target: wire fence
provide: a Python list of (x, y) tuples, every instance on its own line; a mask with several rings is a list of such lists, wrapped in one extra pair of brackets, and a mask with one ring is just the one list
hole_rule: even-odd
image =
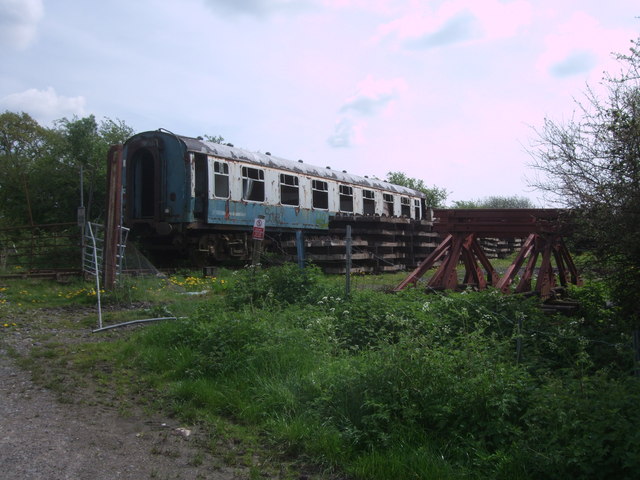
[(43, 273), (55, 271), (79, 272), (81, 267), (81, 251), (82, 237), (81, 230), (76, 223), (61, 223), (4, 228), (0, 229), (0, 274), (7, 275), (19, 275)]

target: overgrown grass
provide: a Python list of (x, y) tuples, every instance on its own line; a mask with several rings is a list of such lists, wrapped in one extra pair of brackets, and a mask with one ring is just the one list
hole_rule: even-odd
[[(607, 289), (598, 283), (572, 291), (582, 308), (574, 317), (544, 315), (533, 299), (502, 295), (494, 291), (428, 294), (414, 288), (394, 295), (381, 292), (397, 278), (357, 277), (357, 283), (377, 283), (375, 290), (357, 288), (345, 299), (343, 279), (325, 276), (312, 267), (302, 271), (292, 264), (264, 270), (249, 269), (206, 280), (184, 273), (171, 281), (156, 279), (130, 279), (122, 289), (104, 296), (108, 305), (135, 305), (134, 315), (168, 312), (183, 319), (145, 326), (121, 342), (100, 343), (86, 348), (73, 360), (78, 372), (104, 372), (110, 388), (126, 397), (134, 382), (159, 392), (158, 401), (185, 421), (215, 425), (235, 425), (273, 444), (274, 449), (292, 458), (309, 458), (328, 469), (344, 472), (356, 479), (437, 479), (633, 478), (640, 467), (640, 415), (636, 404), (640, 394), (640, 383), (632, 374), (634, 365), (629, 332), (619, 328), (617, 309), (609, 304)], [(23, 290), (54, 303), (94, 301), (89, 295), (66, 296), (81, 289), (82, 283), (50, 287), (10, 283), (0, 294), (5, 303), (0, 308), (30, 308)], [(63, 369), (68, 358), (67, 347), (53, 343), (35, 353)]]
[(212, 297), (186, 320), (148, 327), (122, 349), (122, 361), (133, 361), (155, 385), (162, 386), (176, 414), (194, 421), (220, 414), (260, 429), (289, 455), (307, 455), (330, 468), (337, 468), (361, 479), (410, 478), (632, 478), (640, 465), (640, 414), (634, 404), (640, 393), (639, 382), (630, 375), (633, 365), (627, 332), (610, 330), (616, 313), (605, 307), (606, 296), (596, 287), (575, 292), (589, 301), (576, 318), (544, 316), (533, 300), (493, 292), (429, 295), (413, 289), (394, 295), (357, 290), (346, 300), (339, 285), (329, 283), (313, 269), (301, 272), (291, 265), (267, 270), (238, 272), (224, 296)]

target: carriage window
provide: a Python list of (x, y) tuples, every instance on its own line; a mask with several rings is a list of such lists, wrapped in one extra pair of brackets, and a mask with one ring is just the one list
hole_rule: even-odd
[(418, 199), (414, 199), (414, 207), (415, 217), (416, 219), (420, 219), (421, 217), (421, 209), (420, 200)]
[(383, 194), (383, 214), (389, 216), (393, 216), (394, 212), (394, 200), (393, 195), (389, 194)]
[(328, 186), (327, 182), (318, 180), (312, 180), (312, 204), (313, 208), (324, 209), (328, 209)]
[(218, 198), (229, 198), (229, 168), (228, 164), (218, 161), (214, 161), (214, 196)]
[(299, 194), (298, 177), (296, 176), (284, 174), (280, 174), (280, 193), (281, 203), (284, 205), (291, 205), (295, 206), (299, 205)]
[(263, 202), (265, 199), (264, 170), (247, 167), (242, 167), (243, 200)]
[(339, 193), (340, 205), (339, 210), (345, 212), (353, 212), (353, 191), (352, 187), (345, 185), (339, 185)]
[(401, 215), (403, 216), (410, 217), (411, 212), (410, 205), (410, 199), (407, 197), (401, 197)]
[(363, 213), (366, 215), (375, 215), (375, 200), (374, 191), (370, 190), (362, 190), (363, 200)]

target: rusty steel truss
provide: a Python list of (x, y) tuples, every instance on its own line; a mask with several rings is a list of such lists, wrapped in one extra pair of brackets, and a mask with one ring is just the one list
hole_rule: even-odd
[[(551, 297), (554, 290), (559, 285), (565, 287), (569, 284), (579, 285), (581, 281), (574, 263), (563, 239), (570, 229), (569, 214), (566, 210), (550, 209), (434, 209), (434, 228), (444, 239), (430, 255), (393, 290), (399, 291), (411, 284), (415, 286), (425, 273), (438, 264), (436, 272), (427, 282), (428, 287), (434, 289), (455, 289), (473, 287), (481, 290), (491, 286), (503, 292), (527, 293), (534, 292), (544, 299)], [(511, 264), (502, 275), (495, 270), (479, 242), (480, 238), (525, 238), (523, 245)], [(464, 276), (461, 284), (458, 275), (458, 267), (461, 263), (464, 267)], [(517, 286), (511, 287), (519, 276)]]

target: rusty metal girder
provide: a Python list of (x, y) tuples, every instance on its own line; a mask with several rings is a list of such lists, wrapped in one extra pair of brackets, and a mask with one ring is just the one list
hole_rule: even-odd
[(435, 209), (434, 214), (434, 230), (443, 233), (474, 233), (478, 238), (485, 237), (507, 238), (516, 237), (525, 237), (531, 233), (568, 233), (570, 228), (570, 211), (561, 209)]
[[(447, 234), (445, 238), (431, 254), (404, 280), (393, 291), (399, 291), (411, 284), (415, 286), (420, 278), (440, 261), (440, 265), (427, 283), (428, 287), (436, 289), (454, 289), (471, 286), (481, 290), (491, 286), (505, 293), (509, 292), (525, 261), (526, 265), (514, 292), (519, 293), (534, 292), (544, 299), (549, 298), (557, 285), (580, 284), (579, 275), (562, 237), (569, 230), (568, 211), (553, 209), (500, 209), (494, 210), (467, 209), (463, 210), (435, 210), (434, 230)], [(498, 237), (505, 238), (526, 237), (524, 244), (514, 260), (501, 277), (493, 267), (478, 240), (483, 237)], [(463, 283), (459, 284), (457, 268), (461, 262), (465, 270)], [(531, 289), (537, 268), (535, 289)], [(552, 259), (556, 262), (554, 270)]]
[(107, 202), (105, 225), (104, 262), (104, 284), (106, 289), (112, 289), (115, 287), (117, 266), (118, 244), (121, 237), (121, 233), (120, 229), (122, 224), (121, 211), (122, 193), (122, 155), (123, 149), (122, 145), (112, 145), (108, 153), (107, 175), (108, 179)]

